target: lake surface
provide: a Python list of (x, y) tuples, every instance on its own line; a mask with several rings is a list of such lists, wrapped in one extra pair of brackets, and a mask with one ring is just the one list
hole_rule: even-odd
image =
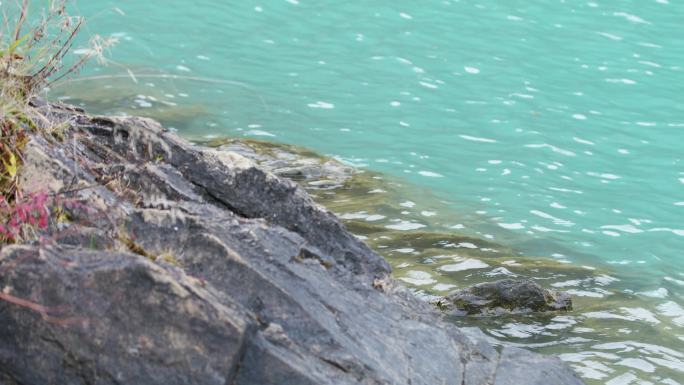
[[(171, 0), (126, 1), (92, 0), (80, 2), (72, 11), (89, 17), (85, 34), (113, 35), (120, 40), (111, 55), (114, 62), (107, 66), (90, 65), (76, 80), (56, 86), (52, 94), (97, 112), (153, 116), (191, 139), (243, 136), (301, 145), (396, 181), (395, 212), (337, 211), (344, 219), (374, 222), (391, 231), (453, 232), (510, 248), (515, 258), (492, 263), (486, 255), (465, 256), (459, 252), (477, 245), (471, 241), (440, 254), (432, 246), (400, 247), (395, 243), (368, 242), (384, 248), (398, 275), (425, 297), (444, 294), (446, 289), (498, 275), (506, 265), (510, 273), (521, 275), (515, 265), (529, 256), (545, 257), (574, 271), (534, 275), (542, 284), (570, 291), (577, 296), (575, 312), (554, 317), (520, 317), (477, 322), (494, 338), (562, 356), (591, 384), (684, 383), (684, 70), (684, 3), (674, 0), (612, 1), (364, 1), (332, 2), (297, 0), (189, 1)], [(76, 54), (86, 49), (81, 41)]]

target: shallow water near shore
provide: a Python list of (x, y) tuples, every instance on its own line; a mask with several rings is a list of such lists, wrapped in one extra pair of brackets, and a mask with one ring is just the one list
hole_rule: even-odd
[[(310, 189), (322, 203), (341, 216), (353, 231), (390, 260), (397, 276), (423, 297), (440, 296), (452, 288), (513, 275), (537, 278), (541, 284), (575, 293), (575, 311), (569, 314), (454, 321), (483, 327), (490, 337), (562, 356), (591, 384), (684, 383), (684, 211), (684, 170), (682, 166), (684, 55), (681, 44), (683, 4), (672, 1), (593, 1), (476, 3), (463, 1), (387, 2), (351, 2), (329, 5), (301, 0), (222, 2), (203, 0), (191, 3), (173, 0), (136, 2), (94, 0), (77, 4), (81, 12), (92, 19), (85, 33), (114, 34), (122, 40), (112, 56), (119, 65), (89, 68), (75, 81), (56, 86), (51, 95), (83, 105), (95, 113), (124, 113), (151, 116), (195, 141), (228, 136), (258, 138), (303, 146), (368, 171), (347, 190)], [(136, 74), (136, 83), (128, 76), (126, 68)]]
[[(574, 310), (570, 312), (508, 316), (492, 318), (458, 317), (452, 319), (457, 325), (481, 327), (495, 344), (505, 343), (559, 356), (573, 366), (589, 384), (604, 384), (609, 377), (613, 384), (648, 383), (655, 380), (667, 384), (677, 383), (684, 368), (683, 336), (679, 333), (684, 324), (684, 309), (676, 302), (665, 298), (677, 291), (676, 282), (656, 291), (649, 291), (649, 284), (615, 269), (613, 265), (593, 260), (591, 255), (577, 256), (581, 264), (546, 255), (531, 255), (513, 247), (464, 232), (465, 226), (454, 229), (445, 226), (450, 220), (465, 216), (433, 198), (430, 192), (399, 178), (373, 172), (358, 170), (343, 183), (325, 176), (311, 179), (292, 178), (303, 186), (315, 200), (336, 213), (351, 231), (388, 259), (393, 266), (394, 276), (408, 286), (420, 298), (433, 302), (452, 290), (487, 281), (508, 278), (530, 278), (547, 287), (570, 292), (573, 296)], [(255, 140), (235, 138), (199, 142), (222, 150), (236, 151), (254, 159), (260, 154), (302, 165), (328, 164), (335, 161), (302, 148)], [(283, 168), (282, 162), (262, 162), (268, 168), (274, 164)], [(512, 237), (504, 232), (497, 233), (498, 238)]]

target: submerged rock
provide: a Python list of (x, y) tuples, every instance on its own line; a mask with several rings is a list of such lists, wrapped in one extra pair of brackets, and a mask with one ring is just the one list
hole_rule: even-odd
[(530, 280), (517, 280), (505, 279), (497, 281), (478, 284), (467, 288), (454, 291), (438, 302), (438, 306), (443, 310), (455, 315), (498, 315), (512, 313), (543, 312), (547, 311), (572, 310), (572, 302), (569, 294), (543, 288), (538, 284)]
[(355, 169), (331, 158), (327, 158), (298, 147), (284, 144), (277, 144), (251, 139), (216, 139), (202, 144), (204, 144), (222, 151), (237, 153), (257, 163), (259, 167), (278, 176), (298, 182), (308, 190), (323, 190), (340, 189), (354, 176), (358, 173)]
[(229, 384), (233, 385), (442, 384), (583, 384), (579, 377), (560, 360), (510, 347), (498, 351), (478, 333), (461, 330), (391, 279), (388, 263), (345, 229), (332, 213), (318, 205), (295, 183), (277, 177), (236, 153), (191, 145), (149, 119), (90, 117), (76, 110), (48, 106), (51, 118), (70, 122), (73, 128), (63, 143), (52, 143), (36, 135), (27, 146), (21, 180), (26, 192), (46, 190), (60, 197), (61, 220), (49, 224), (40, 245), (4, 247), (0, 253), (0, 384), (92, 383), (97, 384)]

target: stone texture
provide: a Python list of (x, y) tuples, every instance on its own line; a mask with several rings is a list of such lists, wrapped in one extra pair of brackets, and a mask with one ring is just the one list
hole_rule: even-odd
[(569, 294), (543, 288), (538, 284), (530, 280), (517, 280), (506, 279), (498, 281), (482, 283), (464, 289), (460, 289), (450, 293), (444, 298), (439, 301), (438, 306), (443, 310), (456, 315), (497, 315), (513, 313), (519, 313), (572, 310), (572, 302)]
[(4, 297), (26, 301), (0, 301), (0, 384), (229, 384), (233, 385), (306, 384), (434, 384), (463, 385), (511, 383), (530, 384), (582, 384), (581, 380), (559, 360), (524, 351), (524, 360), (495, 349), (478, 334), (460, 330), (391, 279), (389, 264), (347, 231), (332, 213), (317, 205), (291, 181), (280, 179), (234, 152), (191, 145), (149, 119), (90, 117), (75, 109), (44, 106), (53, 120), (68, 120), (74, 128), (64, 142), (51, 142), (35, 136), (28, 145), (21, 183), (36, 190), (48, 185), (56, 188), (70, 221), (51, 224), (40, 245), (4, 248), (0, 254), (0, 285)]
[(219, 301), (179, 270), (169, 271), (135, 255), (111, 252), (79, 250), (71, 248), (4, 247), (0, 255), (0, 266), (3, 270), (0, 285), (15, 297), (33, 300), (40, 303), (40, 310), (0, 301), (0, 342), (0, 371), (17, 384), (135, 383), (196, 384), (226, 384), (234, 379), (247, 342), (254, 336), (254, 323), (249, 314), (227, 298)]

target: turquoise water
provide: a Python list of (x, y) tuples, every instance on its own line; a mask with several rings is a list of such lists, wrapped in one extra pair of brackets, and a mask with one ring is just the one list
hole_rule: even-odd
[[(54, 94), (82, 104), (94, 111), (153, 115), (190, 138), (248, 136), (305, 146), (358, 166), (392, 175), (429, 190), (438, 213), (428, 212), (414, 227), (454, 229), (511, 246), (528, 254), (549, 256), (566, 263), (604, 269), (621, 281), (620, 293), (648, 293), (635, 308), (649, 313), (634, 317), (631, 324), (660, 325), (657, 339), (676, 352), (684, 350), (684, 169), (682, 144), (684, 125), (684, 4), (676, 0), (610, 1), (364, 1), (332, 2), (296, 0), (193, 1), (167, 0), (130, 1), (90, 0), (78, 3), (78, 11), (90, 18), (86, 33), (118, 36), (120, 43), (112, 51), (113, 64), (106, 67), (91, 66), (78, 80), (56, 87)], [(602, 355), (591, 356), (601, 364), (581, 372), (588, 381), (622, 383), (684, 381), (684, 356), (670, 355), (669, 365), (644, 353), (621, 365)], [(653, 343), (649, 329), (636, 326), (640, 344)], [(624, 343), (618, 350), (641, 349)], [(128, 69), (136, 75), (137, 84), (128, 76)], [(577, 355), (563, 357), (576, 364)]]

